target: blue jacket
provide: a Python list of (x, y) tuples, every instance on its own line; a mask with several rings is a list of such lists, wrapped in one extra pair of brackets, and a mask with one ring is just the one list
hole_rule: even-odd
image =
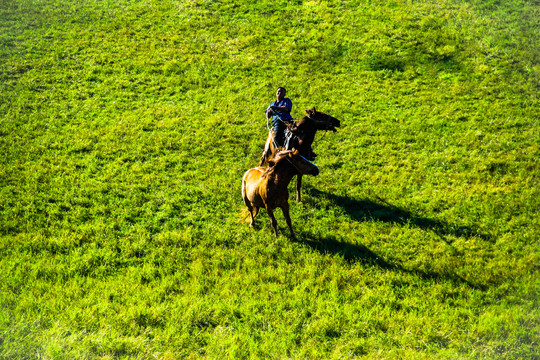
[(276, 110), (274, 110), (273, 117), (273, 122), (280, 120), (288, 122), (293, 119), (291, 115), (290, 116), (290, 112), (292, 109), (292, 101), (288, 98), (284, 98), (283, 100), (279, 101), (275, 101), (270, 104), (269, 107), (276, 106), (282, 107), (283, 106), (287, 107), (289, 110), (289, 112), (285, 112)]

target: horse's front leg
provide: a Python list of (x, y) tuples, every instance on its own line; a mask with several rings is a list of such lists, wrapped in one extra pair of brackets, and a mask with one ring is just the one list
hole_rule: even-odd
[(296, 236), (293, 229), (289, 211), (289, 207), (288, 203), (281, 207), (286, 221), (290, 231), (292, 240), (293, 239), (296, 239)]
[(301, 189), (302, 179), (302, 175), (298, 174), (300, 175), (297, 175), (296, 190), (296, 198), (298, 202), (301, 202)]
[(274, 230), (274, 233), (277, 239), (278, 236), (277, 223), (277, 222), (274, 215), (273, 210), (272, 208), (267, 207), (266, 209), (268, 214), (270, 218), (271, 224)]

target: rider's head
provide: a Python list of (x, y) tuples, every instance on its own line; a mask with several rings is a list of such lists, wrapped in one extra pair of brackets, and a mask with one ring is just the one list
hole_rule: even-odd
[(276, 96), (278, 101), (279, 101), (285, 98), (286, 93), (286, 89), (284, 87), (280, 87), (277, 89)]

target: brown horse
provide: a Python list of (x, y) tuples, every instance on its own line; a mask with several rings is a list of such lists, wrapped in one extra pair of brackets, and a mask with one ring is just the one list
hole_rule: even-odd
[(276, 220), (272, 211), (277, 207), (281, 208), (291, 233), (291, 237), (295, 238), (289, 213), (288, 194), (288, 185), (295, 175), (318, 175), (319, 171), (318, 167), (309, 161), (296, 150), (278, 152), (274, 158), (270, 159), (268, 168), (258, 167), (250, 169), (244, 174), (242, 182), (242, 194), (243, 200), (249, 211), (251, 218), (250, 226), (254, 226), (254, 218), (258, 213), (260, 208), (263, 207), (267, 210), (276, 237), (278, 236)]
[[(339, 120), (327, 114), (318, 111), (314, 108), (305, 110), (308, 115), (288, 126), (288, 130), (292, 136), (289, 145), (289, 149), (293, 147), (299, 150), (300, 154), (312, 161), (316, 155), (313, 152), (311, 146), (314, 140), (317, 130), (331, 131), (335, 132), (340, 125)], [(258, 166), (261, 166), (275, 155), (279, 150), (273, 140), (274, 136), (273, 130), (271, 129), (268, 136), (263, 153)], [(296, 189), (297, 201), (301, 201), (301, 192), (302, 176), (300, 173), (297, 178)]]

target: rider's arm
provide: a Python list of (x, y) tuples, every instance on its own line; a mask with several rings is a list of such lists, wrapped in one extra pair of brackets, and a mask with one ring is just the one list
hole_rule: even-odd
[(289, 112), (290, 114), (291, 109), (287, 108), (289, 107), (284, 106), (278, 107), (280, 106), (275, 106), (271, 108), (274, 110), (276, 110), (284, 112)]
[(284, 112), (290, 113), (292, 108), (292, 103), (289, 99), (285, 99), (285, 105), (283, 106), (273, 106), (271, 107), (272, 109)]
[(265, 114), (267, 119), (269, 119), (273, 114), (273, 110), (275, 107), (271, 105), (266, 109)]

